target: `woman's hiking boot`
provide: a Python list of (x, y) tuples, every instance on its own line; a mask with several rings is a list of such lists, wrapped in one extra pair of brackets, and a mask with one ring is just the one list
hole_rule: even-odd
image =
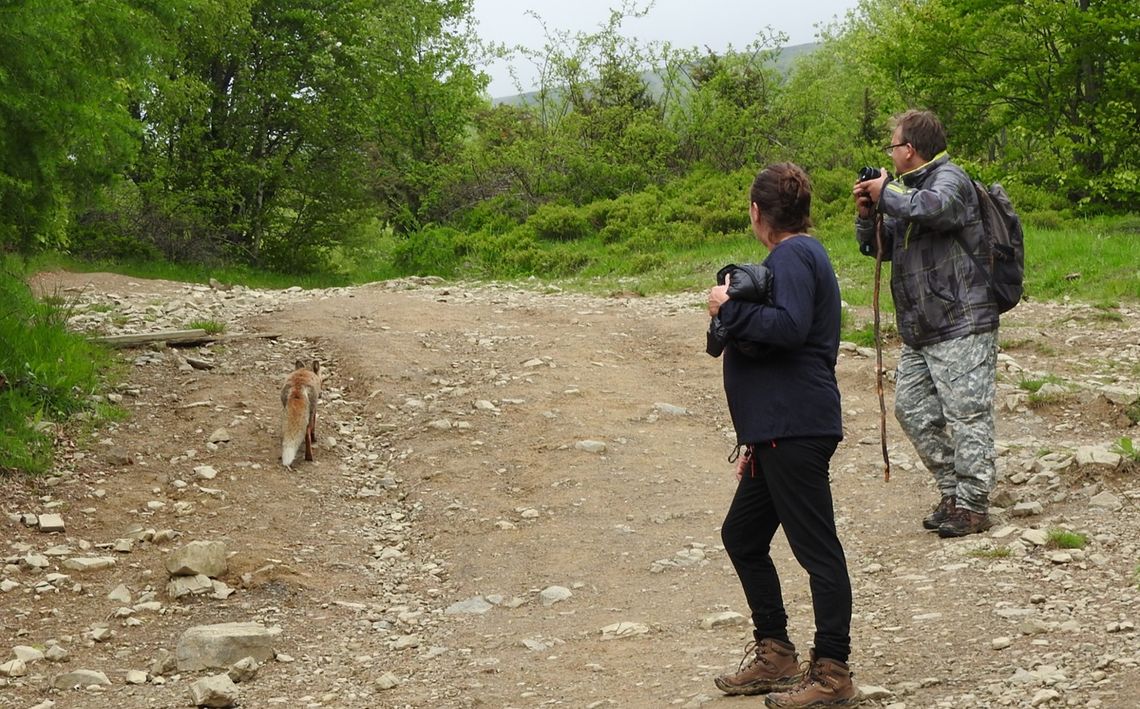
[(749, 695), (764, 694), (775, 690), (794, 687), (801, 678), (801, 670), (794, 646), (768, 637), (757, 642), (753, 641), (746, 646), (745, 653), (737, 672), (716, 677), (713, 681), (721, 691), (729, 695)]
[(936, 508), (928, 516), (924, 518), (922, 523), (924, 528), (928, 530), (938, 530), (940, 526), (952, 516), (956, 508), (956, 496), (943, 496)]
[(782, 709), (796, 709), (808, 707), (853, 707), (858, 705), (862, 698), (859, 691), (852, 682), (852, 675), (847, 664), (828, 658), (816, 658), (813, 650), (811, 661), (806, 673), (797, 685), (788, 691), (768, 694), (765, 700), (766, 707)]

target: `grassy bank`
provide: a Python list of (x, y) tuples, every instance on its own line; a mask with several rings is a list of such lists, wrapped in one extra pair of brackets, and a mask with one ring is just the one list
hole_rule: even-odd
[(54, 296), (37, 301), (25, 283), (22, 263), (4, 259), (0, 264), (0, 351), (0, 473), (18, 471), (37, 473), (46, 471), (51, 463), (54, 438), (61, 428), (80, 419), (94, 420), (116, 414), (96, 395), (110, 370), (111, 359), (107, 351), (66, 330), (69, 303)]

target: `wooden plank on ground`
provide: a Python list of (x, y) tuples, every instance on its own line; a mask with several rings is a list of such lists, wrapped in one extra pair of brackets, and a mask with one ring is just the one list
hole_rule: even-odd
[(168, 344), (180, 343), (185, 344), (200, 342), (212, 341), (215, 337), (207, 335), (206, 331), (202, 329), (191, 329), (189, 330), (172, 330), (149, 333), (116, 335), (93, 338), (95, 342), (101, 343), (113, 348), (125, 348), (141, 346), (156, 342), (164, 342)]

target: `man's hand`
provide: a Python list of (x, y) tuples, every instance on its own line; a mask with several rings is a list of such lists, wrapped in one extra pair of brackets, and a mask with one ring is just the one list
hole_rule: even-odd
[(728, 292), (730, 281), (730, 275), (726, 274), (724, 285), (715, 286), (709, 290), (707, 299), (708, 305), (708, 310), (710, 317), (716, 317), (722, 304), (729, 299)]
[(857, 209), (858, 216), (863, 219), (869, 219), (873, 217), (882, 192), (888, 179), (888, 174), (885, 169), (880, 168), (882, 175), (878, 178), (857, 183), (853, 189), (853, 195)]

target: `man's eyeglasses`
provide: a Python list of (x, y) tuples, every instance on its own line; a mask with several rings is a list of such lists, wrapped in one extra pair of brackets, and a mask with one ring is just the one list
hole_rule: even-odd
[(898, 147), (908, 145), (910, 144), (906, 142), (902, 142), (904, 143), (892, 144), (883, 146), (883, 151), (888, 155), (892, 154), (893, 150)]

